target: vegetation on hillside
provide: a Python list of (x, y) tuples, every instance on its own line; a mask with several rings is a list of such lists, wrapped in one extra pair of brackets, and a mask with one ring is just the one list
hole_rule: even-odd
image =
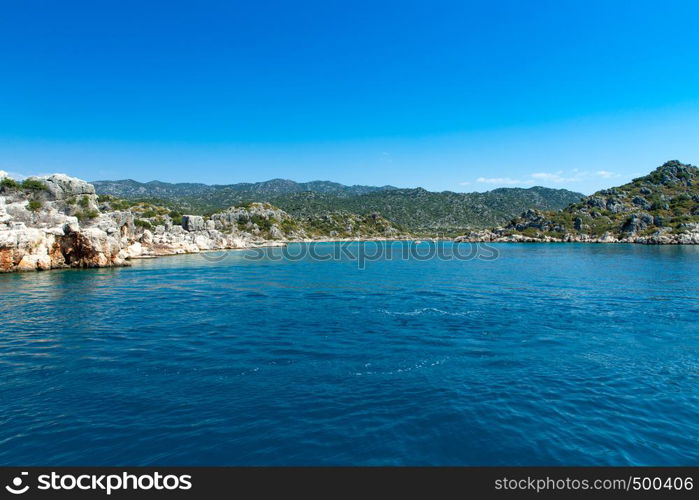
[(541, 211), (530, 210), (511, 221), (507, 228), (511, 232), (533, 237), (548, 236), (560, 237), (565, 234), (582, 234), (599, 237), (607, 233), (617, 236), (647, 236), (653, 234), (678, 234), (690, 228), (699, 227), (699, 168), (676, 161), (667, 162), (646, 176), (641, 177), (621, 186), (599, 191), (559, 211)]
[(424, 189), (399, 189), (391, 187), (343, 186), (339, 184), (321, 181), (301, 184), (283, 180), (274, 180), (263, 183), (222, 186), (208, 186), (201, 184), (138, 183), (134, 181), (101, 181), (95, 183), (97, 191), (147, 203), (168, 206), (182, 213), (210, 215), (231, 206), (240, 206), (256, 202), (269, 202), (297, 218), (322, 217), (333, 212), (344, 212), (365, 216), (377, 214), (413, 232), (429, 234), (451, 234), (470, 228), (481, 228), (505, 223), (523, 211), (530, 208), (545, 210), (559, 209), (582, 198), (582, 194), (560, 189), (537, 187), (527, 189), (515, 188), (502, 188), (483, 193), (430, 192)]

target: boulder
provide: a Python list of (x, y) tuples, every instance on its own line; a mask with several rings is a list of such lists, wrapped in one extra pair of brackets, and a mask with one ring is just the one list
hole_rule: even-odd
[(637, 196), (632, 199), (632, 202), (634, 205), (646, 210), (650, 209), (651, 207), (651, 203), (646, 200), (645, 198), (638, 196)]
[(612, 243), (617, 241), (617, 238), (609, 232), (606, 232), (597, 240), (601, 243)]
[(282, 239), (284, 238), (284, 234), (278, 226), (274, 225), (272, 225), (269, 231), (269, 234), (272, 239)]
[(654, 219), (653, 216), (647, 213), (638, 213), (636, 214), (632, 214), (626, 221), (622, 227), (622, 232), (627, 234), (634, 235), (648, 228), (649, 225), (653, 224)]
[(190, 215), (182, 215), (182, 227), (187, 231), (192, 232), (197, 231), (201, 231), (205, 229), (205, 223), (204, 218), (200, 216)]
[[(140, 240), (140, 242), (146, 245), (151, 244), (153, 241), (153, 233), (147, 229), (145, 229), (142, 234)], [(162, 231), (158, 234), (164, 234), (164, 231)], [(157, 226), (161, 228), (164, 226)]]
[(83, 180), (63, 174), (53, 174), (48, 176), (36, 177), (34, 178), (40, 180), (47, 186), (46, 190), (52, 200), (63, 200), (82, 195), (95, 196), (95, 189), (93, 185)]

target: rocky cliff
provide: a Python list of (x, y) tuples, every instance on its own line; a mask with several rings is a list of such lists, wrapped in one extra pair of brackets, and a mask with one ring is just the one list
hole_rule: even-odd
[(606, 243), (619, 242), (650, 244), (699, 244), (699, 168), (670, 160), (646, 176), (638, 178), (627, 184), (597, 192), (559, 211), (548, 211), (528, 210), (505, 226), (482, 231), (476, 231), (460, 237), (455, 241), (512, 241), (535, 242), (539, 241), (592, 242)]
[(74, 267), (84, 268), (128, 265), (129, 259), (215, 250), (282, 245), (289, 241), (303, 241), (327, 238), (385, 238), (406, 237), (401, 231), (379, 216), (356, 216), (352, 214), (332, 214), (319, 221), (311, 219), (298, 220), (272, 205), (255, 203), (229, 209), (209, 216), (183, 215), (161, 206), (118, 199), (111, 196), (97, 196), (93, 185), (59, 173), (48, 176), (30, 178), (20, 183), (6, 177), (0, 180), (0, 272), (24, 271)]

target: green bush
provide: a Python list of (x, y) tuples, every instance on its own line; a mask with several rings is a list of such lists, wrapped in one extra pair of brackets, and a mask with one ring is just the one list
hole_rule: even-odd
[(131, 205), (127, 200), (123, 200), (115, 199), (109, 202), (113, 210), (126, 210), (131, 207)]
[(523, 236), (535, 238), (540, 237), (540, 232), (535, 228), (529, 227), (527, 228), (526, 228), (519, 232), (523, 235)]
[(251, 221), (258, 226), (259, 229), (263, 231), (267, 231), (271, 229), (273, 222), (272, 220), (256, 214), (251, 217)]
[(19, 187), (20, 185), (18, 182), (13, 179), (8, 177), (5, 177), (0, 180), (0, 187), (10, 188), (11, 189), (15, 189)]
[(589, 234), (596, 236), (602, 236), (606, 232), (610, 231), (614, 231), (616, 227), (612, 221), (607, 218), (602, 218), (590, 222), (589, 227)]
[(172, 223), (175, 225), (181, 225), (182, 221), (182, 215), (179, 211), (173, 210), (169, 212), (170, 219), (171, 218), (172, 219)]
[(93, 219), (99, 216), (99, 212), (95, 210), (82, 210), (76, 214), (76, 218), (77, 217), (79, 221), (85, 221), (83, 220)]
[(134, 221), (134, 225), (138, 227), (141, 227), (145, 229), (152, 229), (152, 225), (149, 221), (142, 219), (137, 219)]
[(30, 211), (36, 212), (39, 211), (42, 207), (43, 205), (41, 201), (37, 200), (30, 200), (27, 207)]
[(27, 190), (38, 191), (46, 190), (47, 188), (45, 183), (37, 179), (30, 178), (24, 180), (21, 185), (22, 188)]
[(84, 196), (80, 199), (79, 203), (80, 207), (84, 208), (85, 209), (89, 207), (89, 203), (90, 201), (88, 196)]
[(298, 228), (298, 224), (292, 219), (285, 219), (281, 222), (280, 226), (281, 230), (285, 233), (289, 233), (297, 230)]

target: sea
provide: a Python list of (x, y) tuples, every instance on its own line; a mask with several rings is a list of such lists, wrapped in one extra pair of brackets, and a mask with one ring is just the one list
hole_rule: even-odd
[(295, 243), (284, 247), (195, 254), (134, 261), (132, 267), (0, 274), (0, 465), (367, 465), (699, 465), (699, 247), (612, 244), (465, 244), (397, 241), (375, 242)]

